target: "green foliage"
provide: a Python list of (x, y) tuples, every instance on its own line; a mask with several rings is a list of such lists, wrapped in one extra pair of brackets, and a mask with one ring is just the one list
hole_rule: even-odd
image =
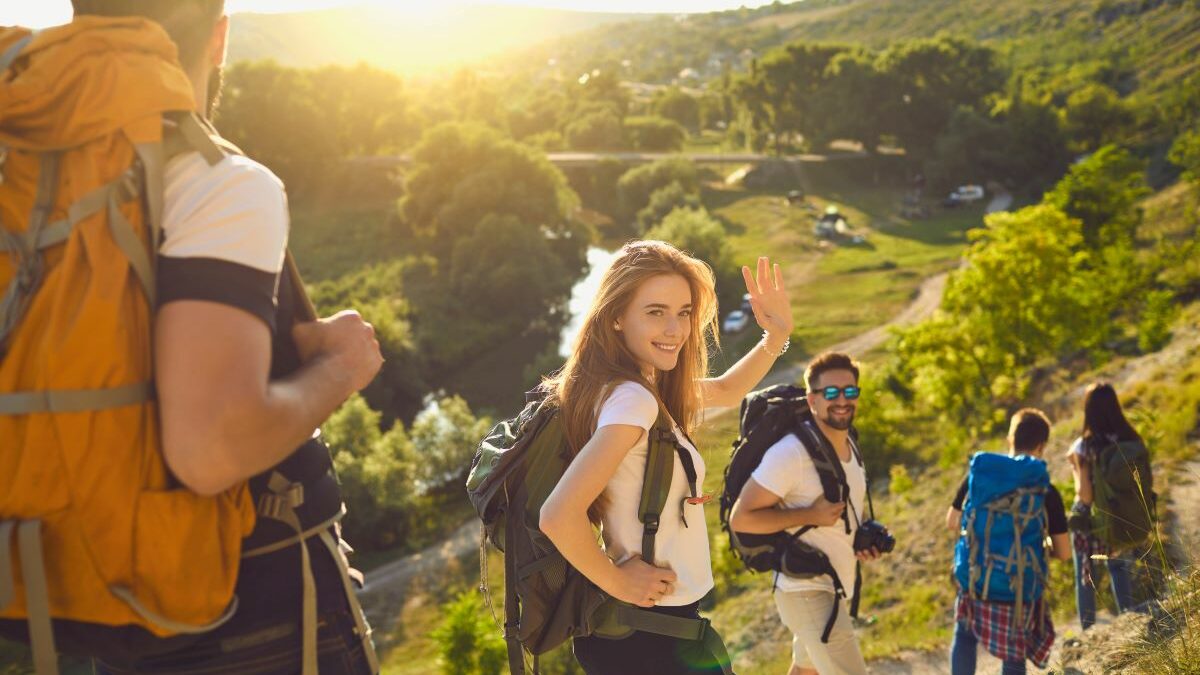
[(412, 311), (417, 344), (433, 369), (443, 369), (485, 352), (501, 336), (517, 334), (534, 326), (555, 331), (565, 318), (565, 306), (572, 284), (583, 274), (590, 232), (572, 216), (579, 202), (562, 175), (542, 154), (483, 127), (448, 123), (428, 131), (413, 153), (414, 162), (400, 210), (417, 248), (429, 256), (406, 268), (404, 281)]
[(905, 465), (901, 464), (893, 464), (890, 469), (889, 493), (896, 496), (902, 496), (912, 490), (914, 484)]
[(620, 215), (622, 219), (632, 219), (636, 213), (648, 205), (654, 192), (677, 182), (687, 193), (697, 192), (699, 188), (699, 176), (695, 165), (681, 156), (663, 159), (631, 169), (618, 179), (617, 188)]
[(698, 191), (687, 191), (678, 181), (655, 191), (651, 196), (649, 204), (637, 213), (637, 223), (639, 232), (643, 234), (660, 222), (670, 213), (677, 208), (684, 207), (694, 209), (701, 208), (700, 197)]
[(939, 316), (900, 331), (897, 346), (898, 359), (921, 407), (962, 425), (988, 430), (1004, 421), (1005, 408), (1017, 406), (1027, 393), (1027, 369), (1043, 358), (1083, 345), (1098, 344), (1109, 328), (1107, 318), (1113, 308), (1097, 305), (1098, 295), (1090, 291), (1102, 278), (1090, 275), (1085, 266), (1086, 256), (1077, 252), (1082, 240), (1079, 222), (1046, 204), (1011, 212), (987, 216), (987, 228), (970, 232), (972, 243), (965, 256), (966, 266), (949, 277)]
[(343, 157), (394, 152), (408, 145), (415, 138), (415, 125), (408, 108), (409, 97), (397, 76), (362, 64), (354, 67), (330, 66), (312, 70), (285, 68), (271, 61), (236, 63), (228, 69), (217, 119), (221, 132), (249, 155), (273, 169), (284, 179), (293, 195), (305, 195), (328, 179)]
[(583, 206), (614, 218), (618, 216), (618, 197), (617, 184), (620, 178), (630, 167), (623, 162), (611, 157), (606, 157), (587, 167), (564, 168), (564, 172), (568, 178), (571, 186), (578, 194)]
[(1046, 202), (1055, 206), (1071, 217), (1081, 220), (1083, 241), (1089, 248), (1098, 249), (1122, 241), (1133, 241), (1143, 218), (1137, 202), (1149, 193), (1144, 177), (1144, 164), (1124, 149), (1110, 145), (1102, 148), (1085, 160), (1072, 167), (1068, 173), (1046, 196)]
[(505, 643), (480, 599), (478, 591), (468, 590), (460, 593), (455, 600), (443, 606), (444, 616), (441, 624), (432, 634), (438, 649), (439, 663), (443, 675), (501, 675), (507, 666), (507, 653)]
[(625, 146), (625, 137), (621, 118), (616, 111), (608, 107), (602, 107), (591, 111), (573, 120), (566, 125), (565, 138), (567, 146), (575, 150), (596, 151), (619, 150)]
[(909, 152), (919, 157), (931, 151), (937, 138), (946, 127), (954, 110), (960, 107), (981, 109), (989, 96), (999, 91), (1003, 85), (1004, 74), (997, 64), (997, 56), (993, 49), (958, 38), (944, 37), (898, 41), (878, 56), (877, 68), (887, 76), (893, 95), (880, 113), (891, 122), (892, 128), (885, 130), (897, 137)]
[(402, 294), (402, 278), (409, 263), (404, 260), (394, 260), (388, 263), (367, 266), (337, 279), (322, 282), (311, 287), (310, 293), (320, 315), (327, 316), (346, 308), (356, 308), (373, 326), (385, 360), (381, 373), (362, 393), (373, 409), (383, 412), (385, 426), (400, 418), (409, 418), (423, 406), (422, 400), (429, 388), (424, 378), (424, 365), (416, 352), (409, 315), (409, 306)]
[(1080, 152), (1092, 152), (1109, 143), (1120, 142), (1128, 132), (1134, 121), (1133, 112), (1111, 87), (1097, 83), (1092, 83), (1071, 93), (1062, 112), (1064, 129), (1073, 143), (1074, 149)]
[(423, 494), (450, 489), (460, 490), (465, 481), (476, 446), (486, 434), (491, 425), (490, 418), (475, 418), (464, 400), (456, 395), (433, 401), (413, 421), (410, 432), (413, 451), (420, 461), (413, 472), (418, 493)]
[(1067, 166), (1069, 155), (1056, 111), (1048, 105), (1018, 97), (999, 101), (988, 111), (984, 112), (968, 107), (958, 107), (951, 116), (946, 129), (936, 140), (931, 158), (925, 162), (926, 174), (932, 186), (941, 191), (966, 183), (985, 184), (992, 180), (1014, 186), (1023, 185), (1039, 191), (1059, 178)]
[(369, 408), (363, 398), (355, 394), (322, 425), (323, 439), (330, 446), (349, 516), (343, 521), (347, 537), (358, 545), (378, 549), (396, 545), (408, 531), (408, 512), (413, 508), (411, 488), (416, 459), (413, 453), (413, 445), (402, 424), (397, 422), (386, 432), (380, 432), (380, 414)]
[(1183, 177), (1187, 180), (1200, 184), (1200, 127), (1183, 133), (1178, 136), (1171, 147), (1169, 157), (1170, 161), (1184, 170)]
[(645, 238), (665, 241), (707, 263), (714, 271), (719, 306), (725, 308), (738, 307), (745, 288), (740, 269), (726, 240), (726, 234), (722, 224), (702, 208), (679, 207), (673, 210), (656, 226), (646, 232)]
[(686, 137), (686, 132), (683, 126), (673, 120), (656, 116), (637, 116), (626, 118), (624, 125), (624, 133), (631, 147), (636, 150), (651, 152), (672, 152), (680, 150)]
[(1156, 351), (1166, 345), (1170, 338), (1172, 326), (1179, 314), (1179, 308), (1175, 301), (1175, 294), (1168, 290), (1157, 290), (1148, 292), (1144, 299), (1137, 331), (1139, 349), (1145, 353)]
[(659, 116), (672, 120), (693, 133), (699, 131), (701, 107), (700, 100), (676, 87), (668, 87), (656, 93), (651, 105), (655, 113)]

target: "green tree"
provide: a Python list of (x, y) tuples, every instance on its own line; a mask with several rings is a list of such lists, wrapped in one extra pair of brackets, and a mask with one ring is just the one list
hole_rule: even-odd
[(416, 139), (416, 125), (409, 108), (409, 98), (399, 77), (389, 72), (360, 63), (355, 67), (327, 66), (309, 72), (313, 103), (321, 115), (322, 122), (336, 139), (338, 157), (345, 157), (378, 154), (382, 152), (400, 152)]
[(1111, 329), (1109, 321), (1113, 308), (1099, 304), (1107, 298), (1092, 291), (1104, 278), (1087, 267), (1087, 254), (1079, 250), (1083, 239), (1081, 223), (1051, 205), (1038, 205), (1014, 212), (988, 215), (985, 228), (970, 231), (971, 243), (965, 255), (966, 266), (950, 275), (939, 315), (898, 333), (897, 358), (920, 406), (953, 424), (984, 433), (1003, 421), (1008, 409), (1019, 404), (1027, 394), (1029, 368), (1043, 358), (1102, 343)]
[(445, 675), (501, 675), (507, 666), (507, 654), (506, 645), (475, 590), (460, 592), (453, 601), (444, 605), (442, 623), (432, 633), (432, 637), (437, 646), (441, 671)]
[(1083, 226), (1083, 242), (1092, 249), (1099, 249), (1121, 241), (1131, 242), (1136, 236), (1143, 215), (1137, 202), (1149, 193), (1144, 177), (1144, 163), (1123, 149), (1110, 145), (1102, 148), (1085, 160), (1075, 165), (1046, 196), (1045, 201), (1055, 206), (1071, 217), (1079, 219)]
[(649, 204), (638, 212), (637, 217), (639, 232), (644, 233), (662, 221), (666, 216), (677, 208), (682, 207), (697, 209), (701, 207), (699, 194), (694, 191), (689, 192), (678, 181), (655, 191), (651, 196)]
[(328, 124), (315, 99), (311, 75), (306, 71), (283, 67), (272, 61), (236, 63), (227, 70), (222, 98), (215, 121), (222, 134), (248, 154), (276, 172), (287, 183), (292, 195), (303, 195), (316, 186), (324, 172), (340, 158), (337, 128)]
[(665, 241), (707, 263), (714, 271), (719, 306), (723, 308), (735, 308), (740, 306), (740, 301), (745, 289), (739, 266), (727, 242), (727, 236), (722, 224), (701, 207), (680, 207), (673, 210), (657, 225), (645, 233), (645, 238)]
[(608, 107), (602, 107), (588, 112), (566, 124), (565, 141), (570, 148), (577, 150), (595, 151), (620, 150), (625, 146), (625, 137), (621, 119), (617, 112)]
[(624, 125), (624, 133), (630, 144), (636, 150), (655, 152), (669, 152), (681, 150), (687, 133), (680, 124), (672, 120), (655, 116), (633, 116), (626, 118)]
[(323, 439), (330, 447), (348, 512), (343, 524), (348, 538), (357, 544), (377, 549), (390, 547), (401, 541), (408, 530), (410, 516), (414, 506), (411, 500), (414, 463), (413, 446), (402, 424), (397, 422), (386, 432), (380, 432), (380, 413), (371, 409), (359, 395), (355, 394), (322, 425)]
[(1112, 88), (1098, 83), (1092, 83), (1071, 93), (1062, 112), (1063, 126), (1077, 152), (1092, 152), (1109, 143), (1119, 142), (1134, 122), (1134, 116), (1131, 110)]
[(476, 418), (465, 401), (461, 397), (453, 396), (433, 400), (413, 421), (410, 431), (413, 452), (421, 460), (416, 464), (415, 477), (419, 492), (423, 494), (451, 489), (460, 490), (466, 478), (476, 446), (489, 430), (491, 423), (488, 417)]
[(637, 213), (648, 205), (654, 192), (673, 183), (679, 183), (685, 192), (694, 193), (699, 191), (699, 174), (694, 164), (684, 157), (670, 157), (630, 169), (617, 181), (617, 188), (620, 219), (628, 221), (633, 219)]
[[(590, 231), (573, 216), (579, 202), (562, 175), (542, 154), (483, 127), (450, 124), (428, 131), (412, 155), (414, 160), (400, 211), (418, 251), (428, 255), (405, 269), (404, 282), (418, 345), (433, 370), (455, 366), (489, 348), (498, 334), (519, 334), (528, 328), (532, 317), (542, 317), (541, 327), (565, 320), (564, 308), (573, 282), (584, 273)], [(509, 294), (500, 299), (498, 288)], [(532, 286), (520, 286), (525, 282), (538, 282)]]
[(935, 141), (947, 126), (954, 110), (962, 106), (982, 110), (989, 96), (1000, 91), (1004, 83), (1003, 71), (996, 63), (996, 53), (991, 49), (960, 38), (944, 37), (897, 42), (879, 55), (877, 69), (887, 77), (888, 103), (878, 110), (882, 118), (888, 121), (890, 127), (886, 131), (898, 137), (911, 157), (924, 158), (933, 150)]
[(1173, 143), (1169, 155), (1170, 161), (1184, 170), (1183, 177), (1195, 183), (1200, 183), (1200, 128), (1181, 133)]
[(677, 87), (668, 87), (657, 92), (652, 101), (652, 109), (657, 115), (674, 121), (694, 134), (700, 129), (701, 105), (700, 100)]
[(382, 413), (384, 426), (391, 425), (398, 418), (409, 419), (423, 407), (423, 399), (430, 387), (425, 380), (425, 361), (417, 356), (408, 300), (403, 297), (403, 274), (410, 263), (406, 260), (395, 260), (385, 263), (362, 267), (337, 279), (322, 282), (309, 288), (313, 301), (322, 316), (327, 316), (346, 308), (355, 308), (373, 325), (385, 359), (381, 372), (362, 393), (372, 408)]

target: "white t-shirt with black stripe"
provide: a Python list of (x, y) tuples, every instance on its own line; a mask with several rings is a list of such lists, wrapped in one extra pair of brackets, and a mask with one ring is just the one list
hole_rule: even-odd
[(260, 318), (275, 332), (279, 274), (282, 268), (289, 228), (288, 204), (283, 184), (268, 168), (246, 157), (232, 154), (211, 166), (199, 153), (191, 152), (173, 158), (166, 167), (165, 182), (163, 236), (158, 263), (158, 288), (160, 305), (177, 300), (207, 300), (238, 308)]

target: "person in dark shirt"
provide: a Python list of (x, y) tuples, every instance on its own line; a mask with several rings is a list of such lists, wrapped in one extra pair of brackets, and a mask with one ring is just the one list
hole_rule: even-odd
[[(992, 654), (1003, 661), (1002, 675), (1025, 675), (1027, 658), (1042, 668), (1047, 663), (1055, 635), (1049, 616), (1036, 606), (1029, 616), (1042, 616), (1044, 620), (1027, 622), (1014, 617), (1013, 603), (972, 599), (960, 593), (955, 606), (956, 629), (951, 652), (951, 670), (953, 675), (974, 675), (976, 663), (977, 646), (982, 643)], [(1029, 455), (1041, 459), (1049, 438), (1050, 422), (1044, 412), (1028, 408), (1017, 412), (1012, 419), (1008, 440), (1010, 455)], [(1053, 558), (1065, 561), (1072, 557), (1063, 498), (1052, 484), (1044, 497), (1044, 507), (1050, 543), (1049, 552)], [(962, 510), (968, 489), (968, 476), (964, 478), (946, 515), (946, 526), (958, 535), (962, 527)], [(1046, 601), (1043, 596), (1036, 601), (1039, 606)]]

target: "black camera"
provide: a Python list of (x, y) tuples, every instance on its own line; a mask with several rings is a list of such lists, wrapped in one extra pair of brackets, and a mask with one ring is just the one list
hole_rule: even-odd
[(861, 523), (856, 531), (853, 546), (856, 552), (869, 550), (873, 548), (880, 553), (891, 553), (895, 547), (895, 539), (884, 525), (874, 520), (869, 519)]

